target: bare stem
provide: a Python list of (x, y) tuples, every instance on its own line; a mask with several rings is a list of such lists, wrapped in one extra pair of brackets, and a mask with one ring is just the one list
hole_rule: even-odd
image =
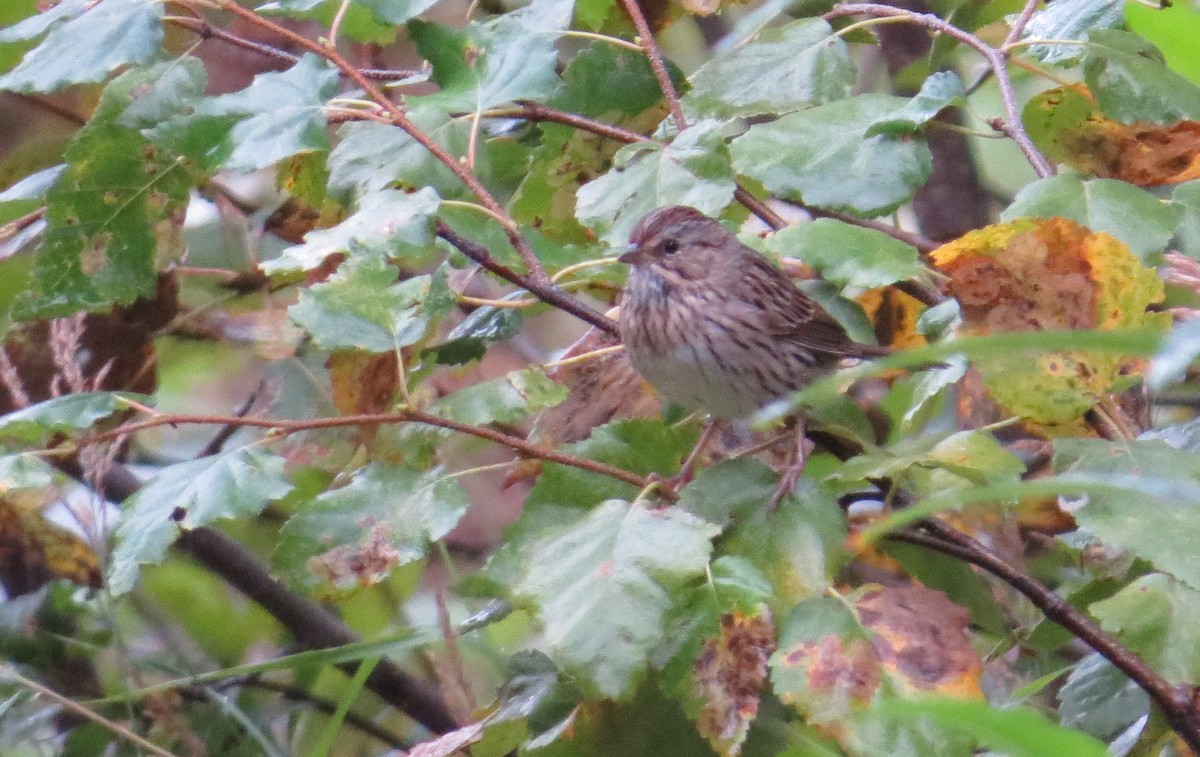
[(680, 102), (679, 96), (655, 41), (653, 32), (646, 18), (636, 0), (621, 0), (637, 31), (640, 43), (648, 59), (665, 97), (674, 121), (679, 131), (683, 131), (687, 126)]
[(891, 534), (888, 538), (915, 544), (938, 551), (977, 566), (1000, 579), (1018, 591), (1043, 612), (1048, 619), (1066, 629), (1108, 660), (1144, 690), (1159, 707), (1174, 730), (1196, 753), (1200, 753), (1200, 717), (1192, 706), (1193, 693), (1190, 687), (1173, 685), (1089, 617), (1031, 576), (1003, 560), (973, 538), (933, 517), (918, 524), (918, 529)]
[(146, 420), (129, 423), (112, 430), (100, 433), (87, 438), (87, 443), (93, 444), (151, 428), (167, 425), (219, 425), (227, 427), (254, 427), (270, 429), (277, 434), (284, 435), (310, 430), (381, 424), (417, 423), (453, 431), (484, 439), (512, 449), (522, 456), (565, 465), (604, 475), (640, 488), (647, 486), (650, 479), (620, 468), (558, 451), (542, 449), (522, 438), (486, 428), (458, 422), (417, 411), (403, 411), (394, 413), (347, 415), (306, 420), (290, 420), (247, 417), (189, 414), (161, 414)]
[(477, 197), (482, 205), (507, 221), (502, 225), (509, 240), (525, 263), (531, 280), (551, 286), (548, 275), (517, 225), (469, 167), (450, 154), (411, 120), (403, 108), (394, 102), (336, 50), (309, 39), (275, 23), (250, 10), (243, 8), (232, 0), (218, 0), (219, 7), (259, 27), (270, 30), (298, 46), (328, 60), (340, 70), (388, 114), (395, 125), (402, 129), (454, 173), (457, 178)]
[(876, 3), (848, 3), (836, 7), (823, 16), (826, 20), (856, 15), (905, 18), (910, 22), (949, 36), (976, 50), (988, 63), (996, 79), (1005, 113), (1005, 121), (1002, 126), (1002, 131), (1014, 140), (1039, 177), (1044, 178), (1055, 174), (1054, 167), (1031, 141), (1022, 124), (1014, 90), (1008, 71), (1006, 54), (984, 42), (976, 36), (951, 24), (932, 14), (914, 12)]

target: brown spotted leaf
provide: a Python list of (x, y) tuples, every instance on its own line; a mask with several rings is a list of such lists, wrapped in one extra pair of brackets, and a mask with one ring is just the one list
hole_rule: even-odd
[[(1167, 328), (1170, 316), (1146, 310), (1163, 299), (1163, 283), (1153, 270), (1144, 266), (1126, 245), (1105, 233), (1096, 233), (1065, 218), (1046, 219), (1021, 219), (980, 229), (935, 250), (930, 256), (939, 269), (950, 277), (949, 291), (961, 304), (963, 316), (961, 335), (981, 335), (1018, 331), (1072, 329)], [(1079, 426), (1082, 417), (1099, 401), (1126, 390), (1145, 369), (1145, 361), (1113, 354), (1084, 351), (1032, 353), (1026, 360), (1007, 355), (977, 359), (975, 363), (990, 398), (1008, 413), (1018, 415), (1046, 430), (1062, 431)], [(972, 413), (987, 412), (982, 397), (976, 397)]]
[(775, 649), (774, 623), (769, 612), (764, 609), (759, 615), (750, 616), (738, 611), (722, 616), (719, 635), (705, 642), (694, 667), (696, 694), (703, 704), (697, 723), (700, 732), (720, 755), (739, 755), (751, 724), (758, 712), (761, 689), (766, 679), (768, 658)]
[(880, 343), (899, 349), (909, 349), (926, 345), (927, 341), (917, 328), (918, 318), (925, 309), (925, 305), (910, 295), (894, 287), (889, 286), (866, 291), (856, 299), (859, 303), (874, 326), (876, 336)]
[(874, 649), (883, 668), (902, 691), (911, 694), (934, 693), (961, 698), (981, 698), (980, 680), (982, 661), (971, 645), (967, 632), (970, 620), (967, 610), (952, 602), (941, 592), (914, 585), (871, 589), (861, 595), (855, 603), (855, 611), (862, 625), (871, 632)]
[(42, 511), (57, 497), (52, 486), (37, 489), (9, 490), (0, 495), (0, 580), (10, 597), (35, 591), (48, 581), (63, 577), (80, 585), (98, 587), (100, 583), (99, 563), (96, 554), (83, 539), (45, 519)]
[(800, 602), (784, 624), (778, 649), (770, 660), (772, 686), (780, 700), (795, 707), (808, 723), (835, 737), (846, 737), (845, 725), (850, 716), (865, 709), (874, 698), (879, 688), (881, 676), (880, 661), (869, 637), (843, 602), (827, 597), (815, 597)]
[(1023, 117), (1031, 136), (1048, 155), (1081, 171), (1103, 178), (1114, 178), (1144, 187), (1184, 182), (1200, 178), (1200, 123), (1185, 120), (1170, 124), (1138, 123), (1127, 124), (1106, 118), (1085, 84), (1076, 84), (1039, 93), (1025, 108)]

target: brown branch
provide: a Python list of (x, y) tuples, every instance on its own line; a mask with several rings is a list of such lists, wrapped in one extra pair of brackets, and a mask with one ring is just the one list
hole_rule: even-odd
[(620, 468), (558, 451), (542, 449), (519, 437), (480, 427), (454, 421), (417, 411), (403, 411), (395, 413), (350, 415), (303, 420), (293, 420), (189, 414), (160, 414), (146, 420), (125, 424), (115, 429), (87, 437), (84, 443), (93, 444), (120, 437), (143, 430), (167, 425), (174, 426), (189, 424), (265, 428), (282, 435), (312, 430), (364, 425), (418, 423), (481, 438), (512, 449), (522, 456), (569, 466), (610, 477), (640, 488), (648, 487), (653, 480)]
[(515, 222), (467, 165), (448, 153), (445, 149), (411, 121), (404, 109), (394, 102), (334, 48), (308, 39), (267, 19), (252, 11), (242, 7), (232, 0), (216, 0), (218, 7), (240, 17), (253, 24), (272, 31), (298, 46), (328, 60), (364, 91), (366, 95), (384, 110), (395, 125), (402, 129), (452, 171), (455, 175), (495, 217), (503, 221), (502, 226), (511, 243), (525, 263), (532, 281), (553, 287), (549, 276)]
[(19, 233), (43, 218), (46, 214), (47, 208), (43, 207), (37, 209), (6, 224), (0, 227), (0, 240), (6, 239)]
[(461, 235), (440, 219), (437, 223), (437, 234), (479, 265), (498, 276), (530, 292), (545, 302), (569, 313), (619, 339), (619, 328), (613, 320), (565, 293), (560, 288), (537, 281), (516, 272), (492, 258), (487, 248)]
[(984, 42), (978, 37), (931, 14), (914, 12), (876, 3), (850, 3), (840, 5), (823, 15), (826, 21), (847, 16), (864, 15), (875, 17), (902, 18), (911, 23), (917, 24), (951, 37), (976, 50), (988, 63), (996, 78), (1007, 121), (997, 126), (1016, 143), (1039, 177), (1044, 178), (1055, 174), (1054, 167), (1033, 143), (1026, 132), (1021, 121), (1015, 93), (1007, 68), (1006, 54)]
[(1048, 619), (1066, 629), (1110, 662), (1143, 689), (1158, 706), (1173, 729), (1196, 753), (1200, 753), (1200, 716), (1193, 707), (1193, 687), (1174, 685), (1161, 676), (1143, 660), (1081, 611), (1032, 577), (1006, 562), (974, 539), (935, 517), (919, 522), (918, 529), (891, 533), (888, 538), (918, 545), (955, 557), (985, 570), (1015, 589), (1041, 610)]
[(682, 132), (687, 126), (678, 95), (659, 49), (656, 44), (653, 32), (646, 18), (636, 0), (622, 0), (625, 10), (634, 24), (640, 42), (667, 102), (677, 129)]
[(48, 97), (25, 93), (7, 92), (7, 95), (21, 99), (36, 107), (44, 110), (76, 126), (84, 126), (87, 122), (87, 118), (74, 110), (58, 103)]
[[(271, 59), (290, 64), (300, 61), (300, 56), (277, 47), (245, 38), (210, 24), (205, 19), (175, 16), (166, 16), (164, 21), (188, 30), (205, 40), (214, 39), (245, 49)], [(421, 71), (401, 69), (359, 69), (363, 75), (370, 79), (380, 81), (393, 81), (420, 75)]]
[[(362, 640), (342, 620), (318, 603), (290, 591), (246, 548), (220, 531), (209, 527), (199, 527), (182, 533), (177, 545), (207, 568), (260, 605), (288, 630), (298, 643), (310, 650), (343, 646)], [(426, 681), (413, 677), (391, 660), (382, 660), (373, 670), (365, 685), (382, 699), (435, 733), (446, 733), (458, 726), (436, 689)], [(98, 493), (117, 504), (128, 499), (141, 488), (141, 482), (125, 466), (113, 465), (104, 474)], [(83, 473), (75, 461), (63, 461), (58, 464), (69, 475), (84, 483)], [(340, 667), (351, 676), (358, 664), (348, 663)]]
[[(640, 133), (594, 120), (580, 115), (529, 102), (519, 102), (515, 107), (492, 110), (484, 113), (484, 117), (515, 118), (558, 123), (629, 144), (642, 142), (660, 144), (657, 140)], [(828, 217), (854, 225), (879, 231), (911, 245), (923, 252), (928, 252), (938, 247), (937, 243), (919, 235), (904, 231), (885, 223), (812, 207), (798, 202), (790, 202), (816, 217)], [(735, 190), (734, 198), (773, 229), (778, 230), (786, 226), (785, 220), (761, 200), (739, 184)]]

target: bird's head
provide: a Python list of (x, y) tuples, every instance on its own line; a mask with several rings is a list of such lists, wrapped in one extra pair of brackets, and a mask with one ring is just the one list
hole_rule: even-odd
[(722, 225), (691, 207), (669, 206), (651, 212), (639, 221), (631, 233), (629, 246), (617, 259), (634, 267), (635, 271), (644, 271), (671, 278), (697, 279), (712, 273), (723, 266), (735, 264), (730, 258), (737, 255), (742, 246), (735, 236)]

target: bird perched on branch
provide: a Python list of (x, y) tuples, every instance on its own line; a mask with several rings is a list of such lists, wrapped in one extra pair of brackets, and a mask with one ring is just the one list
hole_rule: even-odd
[[(619, 260), (632, 266), (620, 306), (620, 334), (633, 366), (667, 398), (689, 409), (705, 411), (720, 420), (746, 417), (772, 401), (805, 387), (835, 369), (840, 359), (874, 357), (889, 353), (886, 348), (854, 342), (836, 320), (760, 254), (740, 242), (731, 231), (691, 207), (673, 206), (655, 210), (640, 220), (631, 233), (630, 244)], [(780, 483), (790, 490), (803, 469), (803, 423), (799, 424), (797, 471)], [(692, 462), (712, 430), (711, 425), (688, 461)]]

